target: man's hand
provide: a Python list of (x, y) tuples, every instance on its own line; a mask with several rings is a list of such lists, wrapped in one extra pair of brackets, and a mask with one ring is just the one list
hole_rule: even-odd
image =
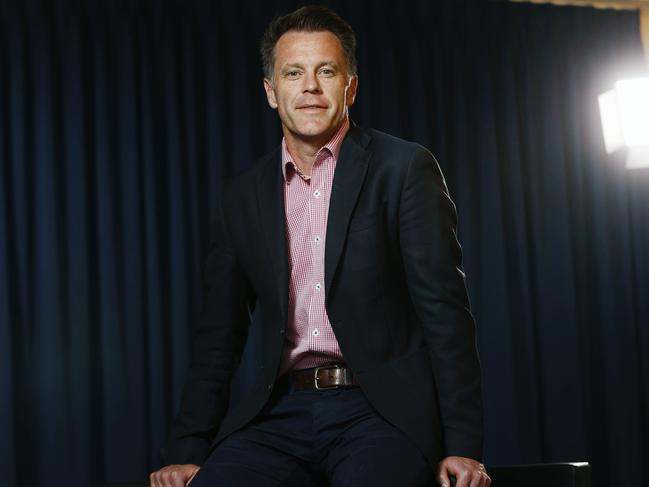
[(449, 456), (442, 460), (438, 465), (438, 470), (437, 475), (439, 484), (443, 487), (451, 487), (449, 476), (453, 475), (456, 479), (455, 487), (489, 487), (491, 484), (491, 480), (486, 471), (484, 465), (470, 458), (455, 456)]
[(157, 471), (150, 474), (150, 487), (186, 487), (191, 481), (200, 469), (197, 465), (191, 464), (184, 464), (180, 465), (169, 465)]

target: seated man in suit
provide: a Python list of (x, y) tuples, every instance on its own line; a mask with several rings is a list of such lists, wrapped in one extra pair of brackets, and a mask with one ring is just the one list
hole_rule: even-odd
[[(150, 475), (151, 486), (311, 486), (428, 486), (435, 480), (448, 487), (450, 476), (456, 476), (458, 487), (486, 487), (491, 483), (482, 464), (482, 406), (480, 369), (456, 231), (455, 209), (436, 161), (427, 149), (377, 131), (361, 129), (349, 121), (348, 109), (354, 102), (358, 87), (354, 32), (344, 20), (325, 7), (309, 6), (273, 20), (261, 39), (268, 104), (278, 111), (284, 136), (280, 146), (222, 188), (205, 275), (205, 298), (180, 411), (172, 429), (167, 450), (168, 466)], [(254, 305), (261, 306), (263, 347), (257, 383), (236, 410), (227, 410), (230, 381), (240, 359)]]

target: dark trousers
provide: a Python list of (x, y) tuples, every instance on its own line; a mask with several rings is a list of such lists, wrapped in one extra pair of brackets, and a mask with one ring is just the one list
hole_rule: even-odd
[(268, 404), (254, 422), (224, 439), (206, 460), (189, 487), (205, 487), (328, 486), (343, 487), (382, 486), (419, 487), (433, 485), (433, 471), (424, 456), (403, 433), (383, 419), (370, 405), (360, 388), (345, 388), (322, 391), (295, 391), (287, 384), (279, 384)]

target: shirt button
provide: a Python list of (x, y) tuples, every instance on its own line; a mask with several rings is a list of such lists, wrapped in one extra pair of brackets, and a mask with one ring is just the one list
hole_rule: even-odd
[(321, 241), (321, 237), (318, 235), (314, 237), (314, 240), (316, 244), (319, 244)]
[(318, 198), (321, 194), (320, 190), (316, 190), (316, 192), (315, 190), (313, 194), (314, 196), (314, 197)]
[(321, 283), (316, 283), (314, 287), (315, 287), (316, 290), (320, 290), (322, 286), (321, 287)]
[(312, 336), (317, 336), (319, 335), (319, 331), (316, 329), (314, 329), (312, 333), (314, 335)]

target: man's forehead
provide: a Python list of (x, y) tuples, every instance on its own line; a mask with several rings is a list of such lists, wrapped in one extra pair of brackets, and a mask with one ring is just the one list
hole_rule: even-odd
[(282, 35), (279, 39), (275, 47), (275, 56), (282, 57), (320, 53), (328, 53), (327, 58), (332, 59), (339, 58), (343, 56), (342, 46), (338, 38), (331, 31), (317, 31), (313, 32), (307, 31), (289, 31)]

